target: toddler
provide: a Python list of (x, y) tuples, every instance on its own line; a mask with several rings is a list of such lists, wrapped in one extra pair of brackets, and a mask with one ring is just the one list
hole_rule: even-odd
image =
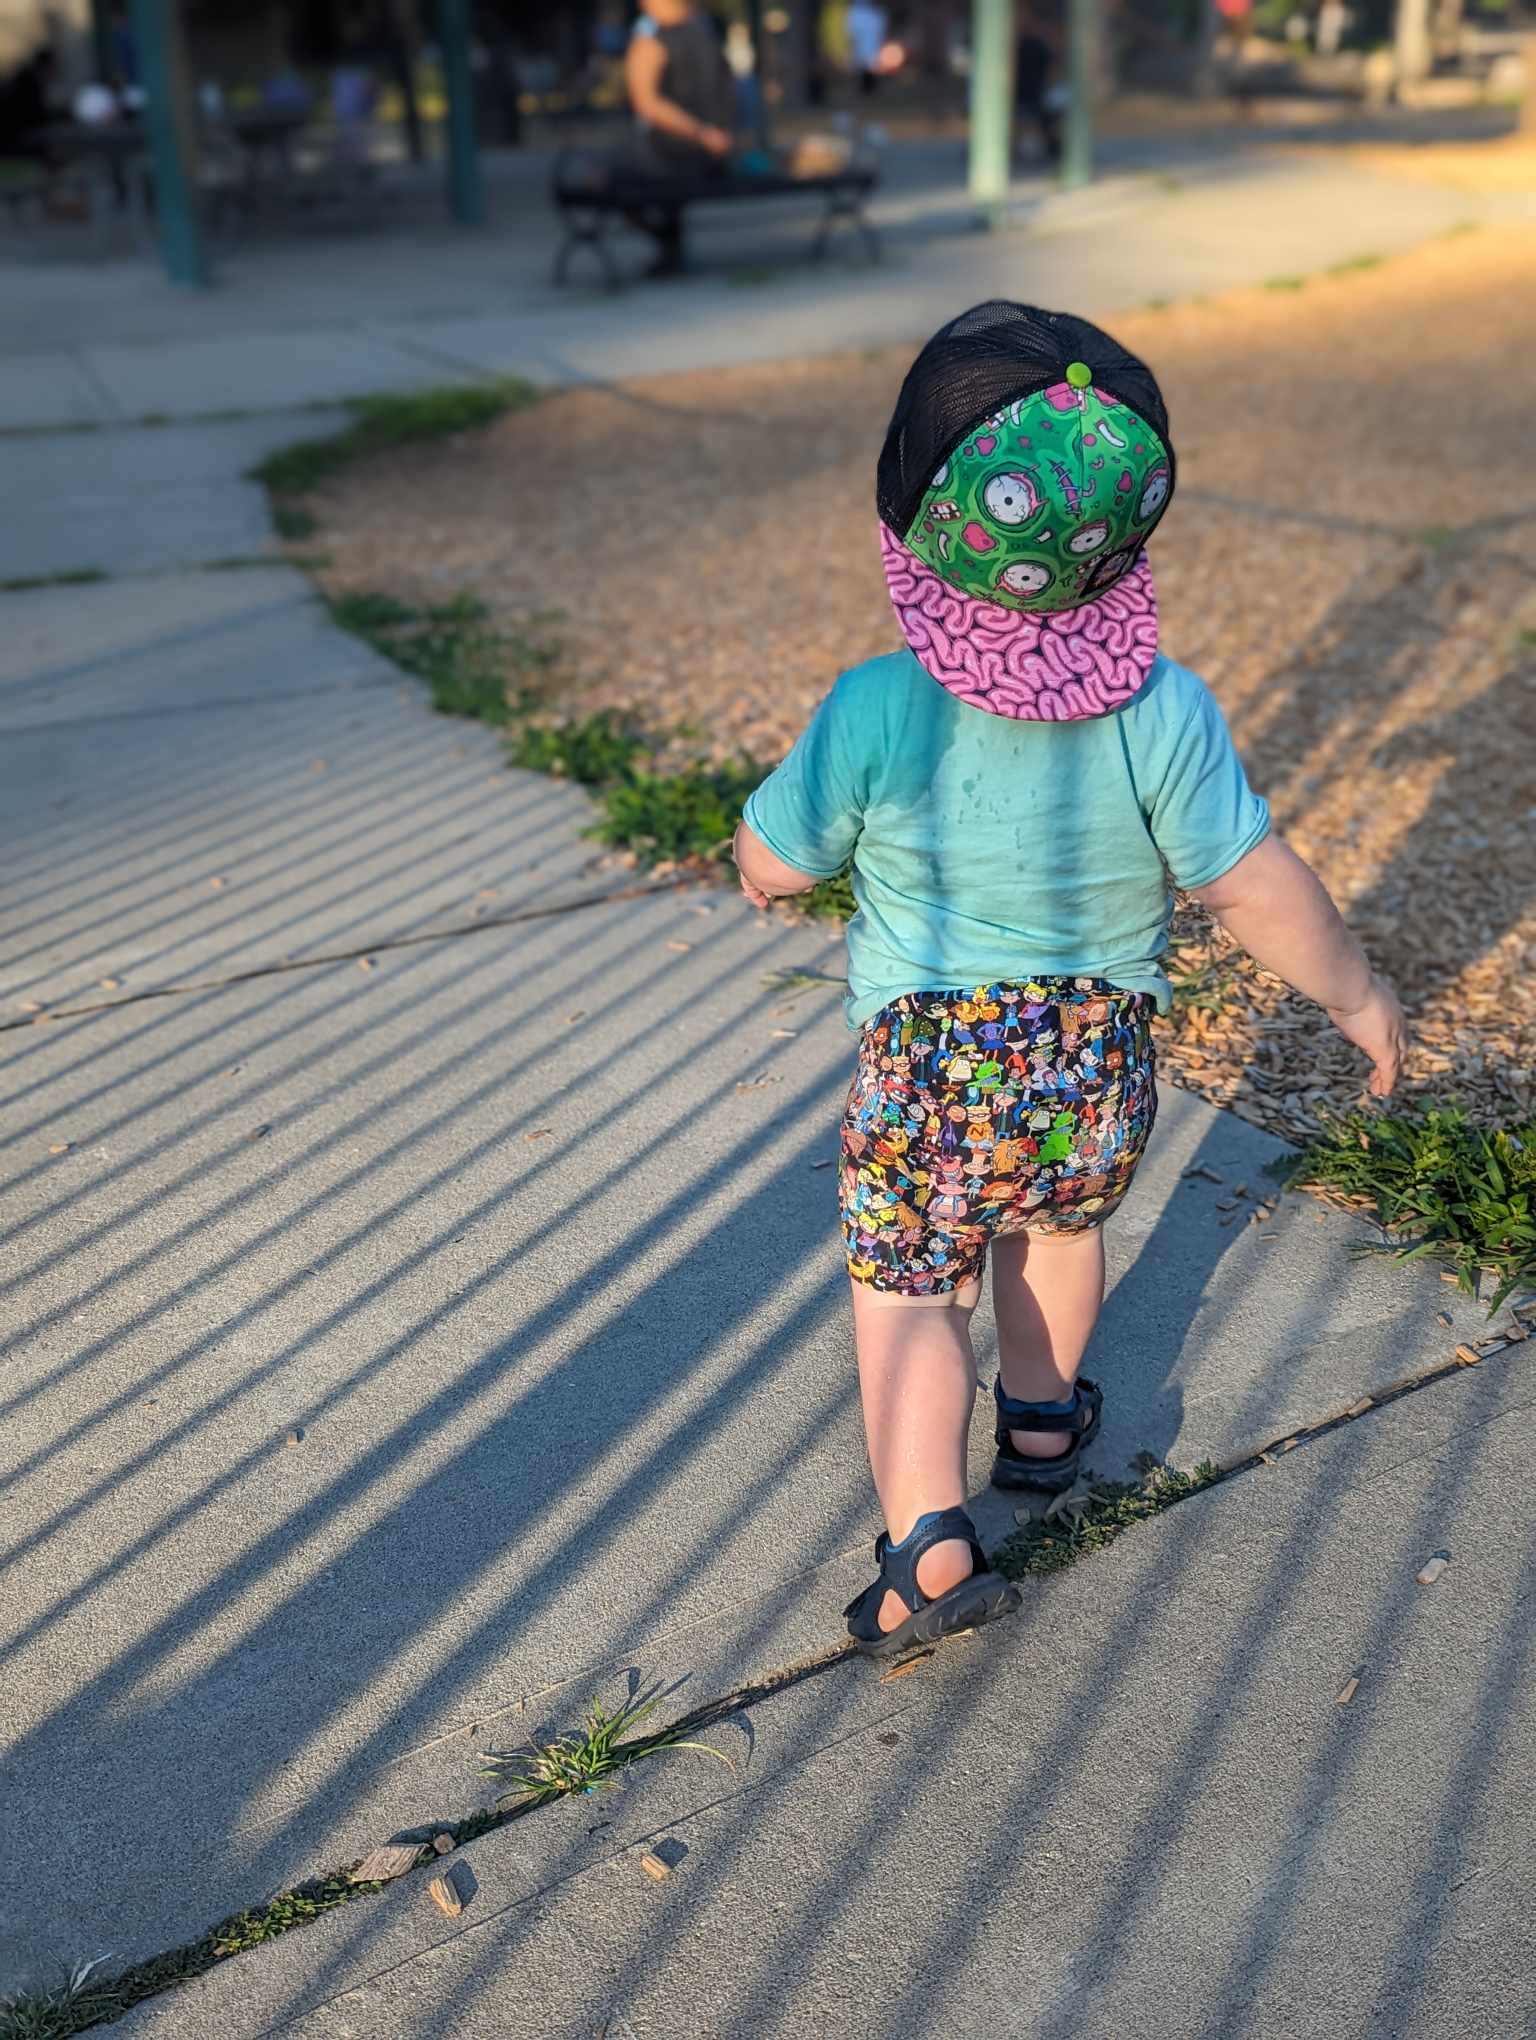
[(989, 1252), (1000, 1357), (993, 1485), (1052, 1493), (1071, 1485), (1099, 1428), (1102, 1393), (1077, 1372), (1103, 1300), (1102, 1225), (1129, 1189), (1157, 1110), (1150, 1016), (1171, 1002), (1163, 967), (1174, 886), (1202, 902), (1255, 960), (1316, 1002), (1372, 1062), (1371, 1091), (1389, 1093), (1404, 1049), (1404, 1017), (1313, 873), (1271, 830), (1267, 804), (1250, 789), (1221, 713), (1202, 680), (1160, 651), (1156, 594), (1144, 547), (1171, 502), (1177, 469), (1164, 401), (1149, 368), (1084, 319), (995, 300), (959, 315), (925, 345), (905, 379), (878, 466), (877, 497), (885, 575), (907, 646), (843, 673), (786, 759), (749, 799), (734, 850), (744, 892), (759, 907), (852, 866), (848, 1014), (859, 1058), (842, 1125), (841, 1204), (869, 1457), (887, 1528), (875, 1544), (879, 1576), (844, 1612), (857, 1645), (879, 1656), (989, 1621), (1018, 1605), (1018, 1589), (990, 1570), (965, 1507), (967, 1430), (977, 1384), (968, 1326)]

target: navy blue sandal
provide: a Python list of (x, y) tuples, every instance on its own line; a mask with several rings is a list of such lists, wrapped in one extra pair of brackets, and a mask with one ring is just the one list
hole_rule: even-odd
[[(890, 1655), (965, 1629), (976, 1628), (1016, 1609), (1022, 1597), (1019, 1587), (991, 1569), (978, 1540), (972, 1519), (962, 1507), (922, 1514), (901, 1544), (893, 1544), (883, 1530), (874, 1545), (879, 1577), (844, 1609), (849, 1633), (862, 1652), (874, 1656)], [(926, 1551), (949, 1539), (962, 1539), (970, 1545), (974, 1570), (970, 1576), (938, 1597), (929, 1599), (917, 1583), (916, 1566)], [(887, 1589), (893, 1589), (911, 1612), (889, 1632), (879, 1628), (879, 1613)]]
[[(1000, 1374), (993, 1387), (997, 1406), (996, 1438), (998, 1449), (991, 1477), (993, 1487), (1009, 1490), (1029, 1489), (1046, 1493), (1061, 1493), (1073, 1485), (1100, 1425), (1103, 1399), (1097, 1384), (1081, 1376), (1076, 1381), (1071, 1404), (1024, 1402), (1005, 1396)], [(1027, 1456), (1015, 1448), (1008, 1433), (1013, 1430), (1038, 1433), (1073, 1432), (1072, 1442), (1061, 1454), (1047, 1458)]]

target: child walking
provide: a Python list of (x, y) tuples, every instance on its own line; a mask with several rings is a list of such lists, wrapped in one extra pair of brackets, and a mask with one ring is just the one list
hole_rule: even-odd
[(879, 1576), (844, 1612), (858, 1646), (879, 1655), (995, 1619), (1018, 1604), (1018, 1589), (990, 1570), (965, 1507), (967, 1432), (977, 1384), (969, 1326), (989, 1257), (999, 1348), (994, 1486), (1054, 1492), (1071, 1485), (1099, 1427), (1103, 1393), (1078, 1371), (1103, 1301), (1103, 1224), (1129, 1190), (1157, 1111), (1150, 1017), (1171, 1002), (1163, 967), (1174, 886), (1200, 900), (1258, 963), (1316, 1002), (1372, 1062), (1371, 1091), (1391, 1091), (1404, 1047), (1404, 1016), (1310, 869), (1273, 833), (1205, 683), (1160, 650), (1156, 593), (1144, 548), (1171, 501), (1177, 470), (1164, 401), (1147, 366), (1086, 320), (998, 300), (967, 310), (927, 342), (905, 379), (878, 466), (877, 499), (885, 576), (907, 647), (843, 673), (784, 762), (750, 797), (734, 848), (744, 893), (760, 907), (853, 865), (847, 1018), (858, 1035), (858, 1062), (842, 1125), (840, 1195), (869, 1457), (887, 1528), (875, 1544)]

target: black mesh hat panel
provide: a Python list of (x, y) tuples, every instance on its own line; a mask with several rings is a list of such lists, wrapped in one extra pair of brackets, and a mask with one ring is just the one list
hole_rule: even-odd
[(1175, 472), (1166, 408), (1155, 378), (1147, 365), (1086, 319), (995, 298), (972, 307), (951, 320), (925, 344), (907, 373), (896, 403), (877, 469), (877, 508), (883, 523), (904, 539), (935, 474), (963, 439), (1005, 406), (1062, 382), (1069, 363), (1082, 361), (1092, 372), (1093, 383), (1136, 411), (1168, 449), (1170, 498)]

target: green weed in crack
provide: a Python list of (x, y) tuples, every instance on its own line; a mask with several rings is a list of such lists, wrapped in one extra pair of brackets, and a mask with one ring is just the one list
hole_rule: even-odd
[(686, 1738), (682, 1723), (629, 1741), (623, 1739), (656, 1708), (657, 1700), (653, 1697), (631, 1699), (611, 1714), (594, 1698), (579, 1733), (561, 1736), (545, 1743), (530, 1743), (510, 1752), (482, 1751), (480, 1767), (530, 1803), (540, 1803), (555, 1797), (592, 1791), (614, 1780), (626, 1766), (667, 1749), (686, 1749), (710, 1754), (734, 1771), (732, 1761), (713, 1746)]
[(350, 399), (351, 421), (338, 432), (302, 440), (267, 455), (250, 473), (280, 500), (304, 494), (359, 460), (390, 449), (435, 440), (484, 427), (510, 411), (527, 407), (538, 399), (536, 388), (519, 378), (493, 380), (399, 393), (382, 393)]
[(1207, 1461), (1186, 1474), (1144, 1455), (1140, 1482), (1086, 1482), (1073, 1492), (1058, 1498), (1041, 1517), (1022, 1524), (993, 1555), (994, 1569), (1013, 1579), (1059, 1570), (1112, 1543), (1128, 1529), (1155, 1516), (1223, 1478), (1220, 1468)]

